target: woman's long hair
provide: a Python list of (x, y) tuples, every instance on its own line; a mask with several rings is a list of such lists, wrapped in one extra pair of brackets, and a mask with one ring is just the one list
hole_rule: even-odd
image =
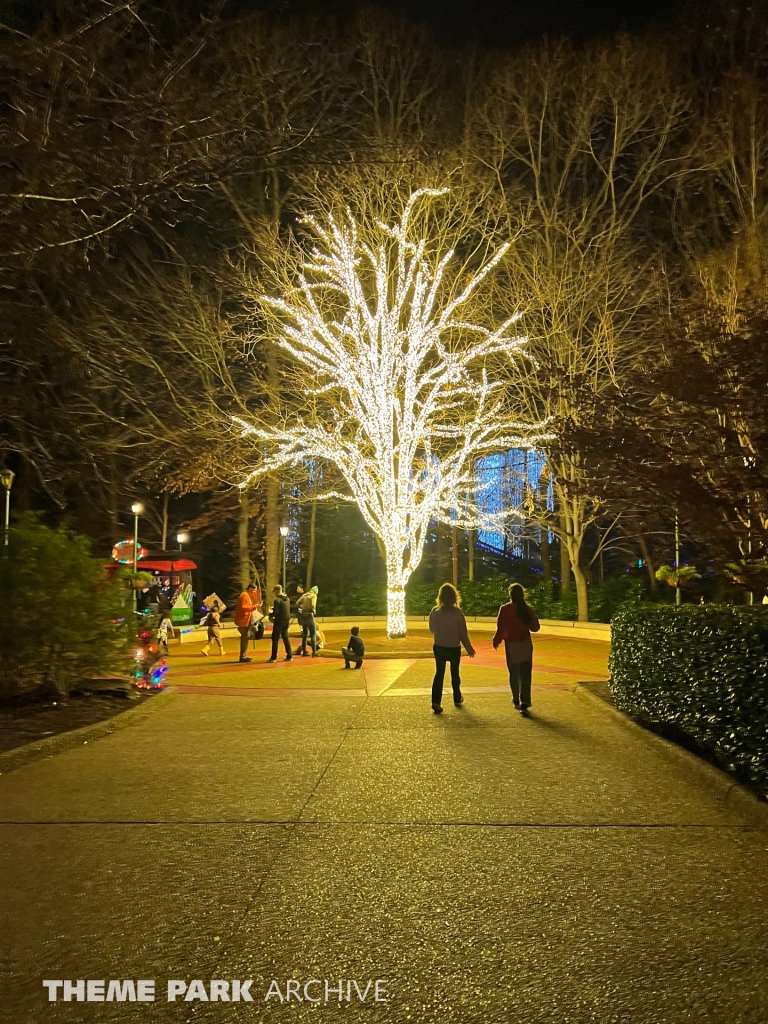
[(530, 625), (532, 610), (527, 604), (525, 598), (525, 593), (522, 585), (516, 583), (511, 585), (508, 592), (511, 603), (514, 605), (517, 616), (525, 625)]
[(451, 583), (445, 583), (439, 588), (435, 609), (447, 607), (458, 607), (460, 603), (460, 595), (456, 588)]

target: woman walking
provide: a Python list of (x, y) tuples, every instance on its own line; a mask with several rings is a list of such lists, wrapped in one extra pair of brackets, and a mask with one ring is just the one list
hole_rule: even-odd
[(504, 642), (510, 684), (514, 705), (525, 716), (531, 704), (531, 687), (533, 646), (530, 633), (539, 631), (540, 625), (533, 609), (526, 603), (524, 589), (520, 584), (512, 584), (508, 590), (510, 601), (500, 607), (497, 619), (497, 630), (492, 642), (495, 650)]
[(466, 621), (463, 613), (459, 607), (459, 596), (457, 591), (451, 584), (447, 583), (440, 587), (435, 608), (431, 611), (429, 619), (429, 628), (434, 637), (433, 649), (436, 669), (432, 687), (432, 709), (435, 714), (442, 713), (443, 709), (441, 704), (446, 663), (450, 665), (452, 690), (455, 705), (459, 706), (464, 702), (460, 687), (461, 683), (459, 670), (462, 644), (470, 657), (474, 657), (475, 651), (468, 636)]

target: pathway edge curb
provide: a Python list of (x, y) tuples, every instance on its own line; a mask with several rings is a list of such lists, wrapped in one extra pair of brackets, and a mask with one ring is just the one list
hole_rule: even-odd
[(625, 728), (643, 736), (646, 740), (663, 749), (669, 754), (689, 767), (694, 769), (719, 791), (719, 795), (725, 806), (736, 810), (751, 822), (752, 826), (768, 832), (768, 804), (762, 801), (748, 789), (732, 778), (728, 773), (698, 756), (694, 753), (654, 732), (645, 728), (613, 705), (608, 703), (582, 683), (575, 683), (570, 686), (571, 692), (599, 706), (610, 714)]
[(59, 754), (112, 734), (127, 727), (138, 724), (159, 709), (163, 708), (173, 699), (180, 695), (175, 687), (167, 687), (137, 707), (130, 708), (100, 722), (91, 724), (50, 737), (34, 741), (19, 747), (0, 753), (0, 775), (9, 773), (36, 761)]

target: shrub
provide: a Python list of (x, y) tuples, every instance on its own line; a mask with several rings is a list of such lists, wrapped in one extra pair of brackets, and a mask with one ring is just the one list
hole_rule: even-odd
[(613, 620), (610, 663), (611, 687), (616, 705), (624, 712), (647, 722), (677, 728), (714, 756), (720, 764), (765, 788), (768, 784), (768, 616), (762, 609), (712, 605), (704, 607), (641, 606), (620, 611)]
[(496, 616), (500, 606), (508, 601), (508, 592), (510, 585), (516, 580), (508, 576), (502, 574), (475, 581), (463, 580), (460, 585), (460, 590), (462, 601), (462, 608), (467, 615), (488, 616)]
[(435, 605), (437, 593), (441, 584), (431, 583), (416, 583), (409, 586), (406, 593), (406, 614), (411, 615), (427, 615)]
[(130, 621), (124, 621), (127, 590), (116, 581), (110, 581), (97, 560), (91, 557), (89, 541), (64, 529), (49, 529), (33, 514), (25, 514), (10, 532), (9, 545), (0, 558), (0, 614), (3, 623), (0, 633), (0, 699), (8, 700), (36, 692), (65, 695), (83, 679), (120, 670), (129, 671)]
[[(645, 598), (645, 589), (641, 580), (627, 576), (605, 581), (603, 584), (589, 587), (589, 602), (590, 622), (610, 622), (619, 610), (626, 607), (638, 605)], [(528, 592), (527, 599), (541, 619), (577, 620), (577, 601), (575, 587), (571, 587), (561, 599), (552, 598), (552, 589), (549, 583), (542, 582)]]
[[(508, 587), (515, 582), (525, 582), (520, 577), (498, 574), (484, 579), (471, 581), (464, 579), (460, 581), (461, 607), (469, 616), (495, 616), (500, 606), (508, 600)], [(590, 588), (590, 619), (597, 622), (609, 622), (619, 608), (637, 604), (644, 598), (644, 587), (640, 580), (626, 576)], [(528, 600), (540, 618), (573, 620), (577, 618), (576, 592), (574, 587), (560, 600), (553, 599), (551, 584), (543, 581), (527, 590)], [(356, 584), (347, 595), (340, 610), (346, 615), (386, 615), (386, 584), (379, 581)], [(406, 610), (408, 615), (415, 616), (428, 615), (434, 606), (440, 583), (411, 583), (406, 592)], [(321, 614), (332, 615), (337, 611), (331, 611), (325, 597)]]
[(344, 614), (349, 616), (360, 615), (386, 615), (386, 583), (379, 581), (364, 583), (354, 585), (344, 599), (342, 608)]

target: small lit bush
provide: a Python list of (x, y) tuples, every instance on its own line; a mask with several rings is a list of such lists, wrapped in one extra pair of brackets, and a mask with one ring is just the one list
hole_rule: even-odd
[(33, 694), (64, 695), (86, 678), (130, 669), (130, 622), (125, 621), (126, 587), (109, 579), (97, 560), (91, 556), (89, 541), (64, 529), (49, 529), (34, 514), (26, 514), (10, 532), (9, 545), (0, 556), (0, 700), (14, 700)]
[(610, 664), (612, 693), (618, 708), (639, 720), (680, 730), (713, 755), (720, 764), (765, 789), (768, 785), (768, 615), (763, 609), (712, 605), (704, 607), (645, 606), (623, 610), (613, 618)]

